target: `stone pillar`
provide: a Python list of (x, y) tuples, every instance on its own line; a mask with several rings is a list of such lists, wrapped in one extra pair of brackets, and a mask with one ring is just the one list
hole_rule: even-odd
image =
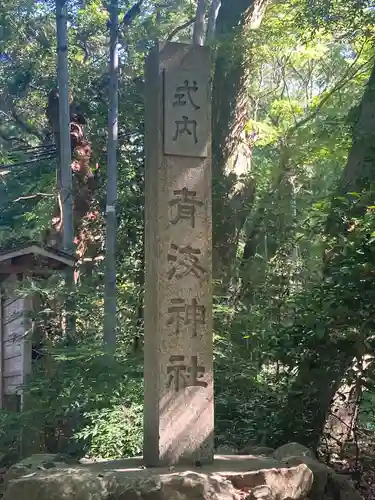
[(211, 263), (212, 259), (211, 169), (210, 54), (206, 47), (174, 43), (159, 44), (150, 54), (146, 63), (146, 190), (145, 213), (145, 253), (146, 269), (145, 292), (145, 344), (144, 459), (147, 466), (181, 463), (209, 462), (213, 460), (213, 384)]

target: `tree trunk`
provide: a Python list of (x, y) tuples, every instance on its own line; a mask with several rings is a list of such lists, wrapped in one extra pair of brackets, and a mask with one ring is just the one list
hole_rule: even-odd
[[(357, 220), (365, 215), (368, 205), (373, 205), (374, 199), (375, 169), (375, 63), (361, 102), (357, 110), (357, 120), (353, 127), (353, 140), (346, 167), (344, 171), (335, 197), (332, 202), (330, 215), (327, 220), (327, 234), (333, 238), (333, 244), (325, 256), (324, 275), (331, 280), (333, 285), (339, 290), (344, 286), (342, 268), (346, 263), (344, 250), (347, 243), (342, 237), (346, 238), (355, 233), (355, 225)], [(347, 377), (343, 380), (338, 381), (340, 385), (327, 412), (327, 418), (325, 422), (324, 433), (328, 435), (331, 452), (340, 450), (351, 436), (356, 423), (358, 412), (358, 402), (362, 392), (362, 386), (357, 377)], [(358, 318), (358, 323), (352, 327), (353, 335), (356, 339), (356, 350), (352, 353), (357, 359), (353, 367), (353, 362), (348, 363), (347, 370), (355, 374), (366, 369), (363, 364), (367, 354), (368, 345), (364, 342), (367, 336), (371, 334), (371, 323), (366, 329), (367, 320), (361, 310), (366, 314), (366, 303), (370, 302), (367, 287), (374, 288), (374, 278), (369, 282), (363, 271), (358, 277), (357, 271), (354, 267), (352, 280), (357, 287), (354, 291), (357, 296), (358, 310), (354, 301), (350, 301), (348, 305), (348, 323), (350, 324), (349, 318), (354, 317)], [(361, 195), (359, 201), (354, 204), (350, 203), (353, 199), (351, 193), (357, 193)], [(374, 255), (366, 255), (365, 260), (369, 262), (373, 261)], [(361, 241), (351, 240), (357, 247), (361, 245)], [(337, 346), (340, 353), (340, 341)], [(337, 298), (342, 301), (342, 297)]]
[(195, 20), (193, 35), (193, 43), (199, 45), (203, 45), (204, 39), (205, 10), (206, 6), (206, 0), (197, 0), (197, 4)]
[(117, 299), (116, 294), (116, 234), (117, 230), (116, 215), (117, 181), (117, 161), (116, 154), (117, 150), (118, 128), (118, 0), (112, 0), (110, 8), (110, 100), (108, 123), (108, 157), (107, 180), (106, 233), (106, 262), (105, 285), (104, 318), (104, 344), (106, 349), (111, 352), (115, 352), (116, 346), (116, 303)]
[[(251, 304), (256, 300), (256, 291), (259, 285), (264, 285), (268, 264), (285, 242), (287, 242), (295, 228), (295, 216), (293, 208), (293, 173), (289, 165), (290, 158), (288, 153), (289, 149), (284, 147), (281, 151), (281, 157), (275, 181), (271, 189), (262, 198), (252, 216), (251, 225), (248, 230), (241, 263), (241, 297)], [(264, 257), (259, 260), (259, 256)]]
[(249, 117), (248, 85), (250, 72), (249, 55), (244, 46), (240, 48), (238, 43), (248, 30), (259, 25), (267, 5), (268, 0), (222, 0), (216, 24), (216, 37), (218, 44), (212, 94), (213, 110), (212, 120), (213, 134), (213, 174), (214, 186), (213, 190), (214, 238), (214, 268), (220, 277), (227, 273), (237, 247), (238, 235), (250, 210), (253, 201), (254, 187), (251, 182), (243, 183), (239, 181), (239, 176), (250, 171), (251, 149), (250, 142), (244, 133), (245, 126)]
[[(373, 298), (371, 294), (375, 285), (373, 275), (365, 276), (366, 269), (362, 264), (363, 246), (368, 253), (369, 247), (367, 240), (363, 241), (353, 231), (354, 219), (358, 219), (366, 213), (368, 205), (373, 204), (375, 179), (375, 64), (358, 109), (358, 118), (353, 127), (353, 140), (346, 167), (344, 171), (335, 197), (332, 202), (330, 215), (327, 220), (326, 233), (331, 240), (331, 248), (326, 253), (323, 269), (326, 280), (321, 287), (322, 303), (326, 296), (331, 304), (329, 308), (325, 328), (326, 332), (321, 341), (312, 345), (300, 362), (298, 376), (289, 393), (287, 405), (283, 410), (285, 426), (285, 434), (281, 439), (292, 440), (299, 440), (304, 444), (317, 447), (325, 427), (331, 424), (327, 421), (331, 406), (336, 404), (337, 394), (352, 364), (353, 357), (363, 358), (368, 348), (364, 342), (373, 327)], [(352, 192), (361, 193), (365, 193), (356, 204), (351, 204)], [(348, 402), (353, 414), (352, 398), (358, 395), (349, 388), (345, 390), (350, 396)], [(363, 258), (363, 264), (374, 260), (374, 255), (365, 254)], [(348, 250), (353, 252), (353, 267), (348, 266)], [(341, 268), (345, 265), (347, 272), (343, 273)]]
[(344, 379), (332, 399), (332, 402), (329, 409), (320, 443), (319, 450), (324, 456), (328, 458), (334, 453), (341, 454), (342, 450), (346, 443), (354, 437), (357, 422), (360, 400), (363, 388), (362, 383), (362, 378), (372, 361), (371, 357), (365, 356), (364, 359), (354, 359), (351, 369), (353, 376), (349, 378)]
[(215, 36), (215, 34), (216, 22), (221, 3), (221, 0), (212, 0), (208, 16), (207, 24), (206, 39), (206, 44), (210, 45), (214, 40)]

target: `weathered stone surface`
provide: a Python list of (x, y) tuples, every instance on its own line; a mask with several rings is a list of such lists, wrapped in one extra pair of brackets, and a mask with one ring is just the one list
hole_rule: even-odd
[(96, 475), (89, 471), (67, 468), (31, 473), (18, 479), (12, 480), (8, 485), (2, 500), (89, 500), (96, 500), (107, 499), (113, 492), (115, 485), (112, 479), (104, 476)]
[(234, 455), (238, 453), (238, 450), (233, 447), (224, 445), (220, 445), (222, 446), (218, 446), (215, 451), (217, 455), (218, 454), (221, 454)]
[[(168, 118), (164, 119), (164, 154), (193, 157), (208, 157), (208, 145), (210, 134), (209, 114), (207, 110), (207, 104), (209, 97), (209, 82), (206, 69), (197, 67), (194, 71), (183, 71), (179, 68), (165, 71), (164, 78), (164, 95), (164, 116)], [(188, 121), (182, 120), (185, 114)]]
[(110, 498), (114, 500), (173, 500), (177, 499), (182, 500), (237, 500), (237, 494), (232, 484), (219, 475), (208, 475), (192, 472), (155, 476), (143, 477), (137, 476), (122, 478), (113, 474), (96, 474), (91, 471), (74, 469), (67, 469), (54, 471), (35, 473), (13, 481), (9, 485), (8, 489), (2, 500), (102, 500)]
[(296, 466), (302, 464), (306, 464), (313, 474), (313, 484), (309, 496), (309, 500), (322, 500), (327, 485), (328, 477), (330, 470), (326, 465), (308, 456), (303, 456), (301, 457), (291, 457), (286, 460), (286, 464), (289, 466)]
[(266, 485), (262, 485), (254, 488), (249, 495), (246, 500), (274, 500), (275, 498), (270, 487)]
[(291, 468), (267, 469), (245, 473), (226, 476), (232, 483), (234, 487), (243, 491), (250, 491), (258, 486), (266, 485), (270, 488), (274, 496), (275, 500), (295, 500), (305, 498), (310, 492), (313, 482), (313, 475), (311, 471), (304, 463), (298, 466)]
[(241, 449), (238, 454), (245, 455), (250, 455), (259, 456), (272, 457), (275, 451), (274, 449), (269, 447), (263, 446), (251, 446), (251, 445)]
[(65, 462), (63, 462), (61, 455), (55, 454), (35, 454), (31, 456), (24, 459), (10, 467), (6, 473), (4, 477), (4, 486), (6, 487), (10, 480), (19, 478), (27, 474), (33, 473), (39, 470), (49, 469), (59, 467), (57, 468), (62, 468), (66, 466)]
[(145, 272), (144, 453), (145, 463), (150, 466), (171, 465), (180, 463), (211, 462), (214, 452), (212, 319), (212, 222), (211, 195), (212, 191), (209, 88), (210, 74), (210, 50), (206, 47), (175, 43), (159, 44), (150, 54), (146, 65), (145, 170)]
[[(286, 466), (284, 462), (276, 460), (270, 457), (249, 455), (237, 455), (233, 456), (227, 455), (218, 455), (215, 457), (214, 468), (221, 471), (224, 472), (226, 466), (228, 471), (232, 471), (229, 464), (231, 463), (232, 467), (236, 461), (241, 468), (236, 467), (234, 470), (237, 472), (244, 471), (242, 472), (255, 471), (265, 469), (285, 468)], [(225, 462), (219, 463), (218, 458), (221, 458), (227, 461), (227, 466)], [(221, 469), (217, 469), (218, 467)]]
[(312, 472), (314, 477), (313, 484), (309, 496), (309, 500), (361, 500), (361, 495), (354, 487), (348, 477), (336, 473), (330, 468), (316, 459), (306, 456), (300, 456), (296, 457), (290, 457), (284, 462), (289, 466), (295, 466), (302, 463), (307, 465)]
[[(13, 466), (13, 480), (9, 472), (4, 500), (106, 500), (244, 500), (299, 500), (360, 500), (360, 494), (354, 488), (347, 476), (339, 475), (327, 466), (308, 456), (291, 457), (283, 462), (268, 457), (217, 455), (214, 463), (188, 470), (182, 465), (153, 469), (144, 468), (141, 458), (127, 459), (108, 462), (100, 461), (83, 465), (71, 466), (55, 461), (62, 459), (57, 455), (35, 455)], [(20, 478), (19, 474), (27, 474)]]
[[(209, 475), (201, 474), (194, 472), (187, 472), (179, 474), (162, 475), (158, 480), (154, 478), (147, 482), (146, 490), (143, 482), (137, 488), (139, 493), (138, 498), (145, 500), (151, 497), (152, 491), (152, 500), (156, 499), (161, 500), (174, 500), (178, 498), (180, 500), (237, 500), (237, 494), (232, 484), (221, 476), (213, 474)], [(127, 485), (122, 485), (115, 494), (119, 500), (128, 500), (130, 490)], [(120, 494), (121, 487), (123, 489)]]
[(312, 450), (298, 443), (292, 442), (281, 446), (275, 450), (273, 455), (276, 460), (286, 460), (291, 457), (302, 456), (307, 456), (316, 459), (316, 458)]

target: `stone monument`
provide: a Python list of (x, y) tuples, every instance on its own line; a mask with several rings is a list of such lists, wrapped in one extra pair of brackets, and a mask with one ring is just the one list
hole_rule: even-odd
[(206, 47), (166, 42), (154, 48), (146, 62), (146, 118), (145, 122), (146, 164), (145, 243), (146, 276), (145, 287), (145, 349), (144, 460), (146, 465), (153, 466), (181, 463), (205, 463), (213, 460), (213, 365), (212, 342), (212, 229), (211, 196), (212, 180), (211, 161), (210, 64), (210, 52)]

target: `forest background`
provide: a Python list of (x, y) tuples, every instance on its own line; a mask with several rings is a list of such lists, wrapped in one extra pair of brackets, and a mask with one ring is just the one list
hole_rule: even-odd
[[(288, 0), (282, 1), (252, 0), (197, 2), (205, 7), (206, 44), (212, 47), (213, 155), (215, 402), (216, 444), (240, 449), (252, 443), (273, 446), (293, 440), (320, 450), (337, 450), (360, 435), (372, 439), (375, 425), (374, 320), (375, 288), (375, 91), (374, 4), (363, 0)], [(71, 92), (88, 122), (84, 130), (91, 143), (90, 168), (96, 184), (89, 211), (77, 221), (76, 250), (82, 264), (73, 297), (76, 332), (73, 341), (62, 337), (56, 306), (68, 292), (60, 278), (30, 283), (42, 306), (34, 319), (42, 333), (34, 342), (34, 373), (26, 391), (33, 404), (21, 414), (1, 412), (0, 443), (3, 450), (16, 449), (24, 428), (38, 436), (41, 450), (108, 458), (137, 455), (142, 447), (143, 282), (144, 129), (144, 58), (157, 39), (191, 43), (197, 4), (191, 0), (145, 0), (131, 24), (120, 31), (120, 54), (117, 239), (117, 348), (114, 356), (103, 356), (104, 274), (106, 171), (106, 134), (108, 114), (108, 6), (100, 0), (70, 0), (69, 5), (69, 70)], [(53, 2), (28, 0), (4, 0), (0, 8), (0, 244), (3, 249), (28, 241), (42, 241), (51, 226), (57, 197), (56, 180), (57, 157), (45, 111), (49, 91), (56, 86), (56, 34)], [(132, 7), (132, 1), (120, 1), (120, 18)]]

